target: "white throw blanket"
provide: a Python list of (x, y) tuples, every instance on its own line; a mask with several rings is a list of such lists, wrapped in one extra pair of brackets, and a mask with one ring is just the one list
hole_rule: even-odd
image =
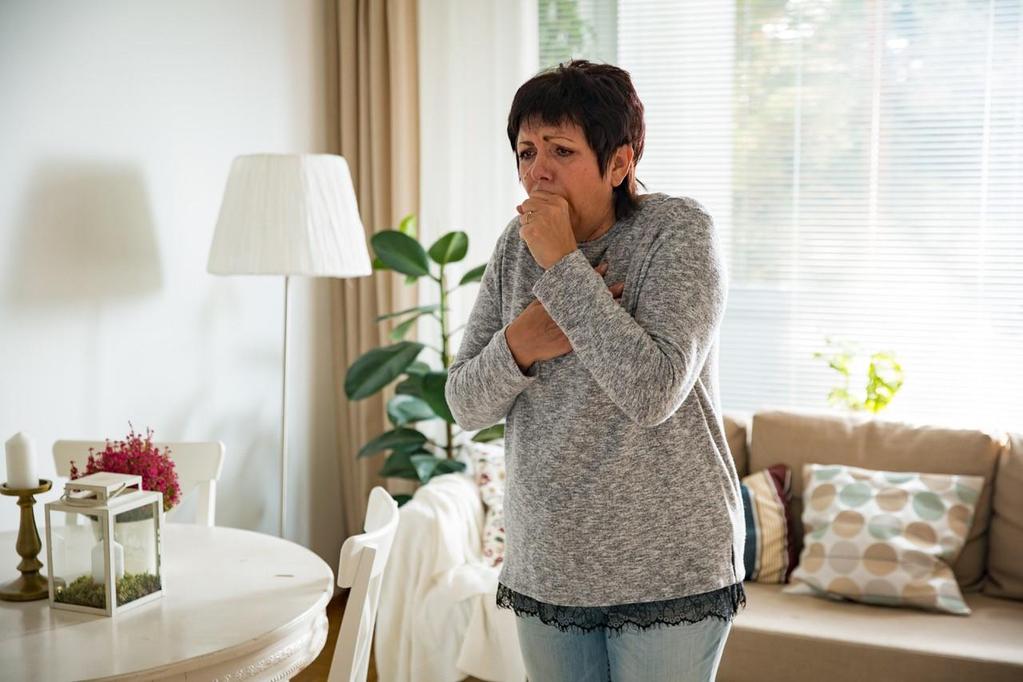
[(482, 557), (481, 542), (484, 510), (473, 478), (462, 472), (438, 476), (416, 491), (414, 498), (400, 508), (400, 522), (382, 582), (375, 632), (375, 660), (380, 682), (457, 682), (468, 675), (494, 682), (523, 682), (525, 678), (513, 613), (496, 607), (496, 589), (499, 569), (488, 566)]

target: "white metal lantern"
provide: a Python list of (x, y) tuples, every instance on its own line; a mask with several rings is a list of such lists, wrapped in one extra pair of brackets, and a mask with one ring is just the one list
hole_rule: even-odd
[[(148, 603), (163, 595), (161, 568), (161, 529), (163, 521), (163, 493), (142, 490), (142, 478), (137, 475), (97, 472), (68, 482), (61, 500), (45, 504), (46, 545), (49, 580), (49, 602), (51, 607), (114, 617), (118, 611)], [(65, 525), (53, 525), (52, 512), (62, 512), (67, 516)]]

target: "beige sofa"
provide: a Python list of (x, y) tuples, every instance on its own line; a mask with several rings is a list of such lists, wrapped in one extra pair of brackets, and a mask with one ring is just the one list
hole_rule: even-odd
[[(962, 616), (844, 602), (782, 593), (782, 586), (745, 582), (748, 604), (737, 617), (727, 643), (717, 678), (722, 681), (955, 681), (1023, 680), (1023, 438), (815, 414), (760, 412), (749, 418), (726, 417), (724, 424), (740, 477), (781, 462), (793, 469), (795, 515), (800, 516), (803, 463), (840, 463), (875, 469), (982, 475), (985, 481), (967, 543), (954, 568), (973, 614)], [(419, 489), (412, 500), (401, 508), (401, 519), (382, 587), (376, 633), (377, 666), (382, 680), (454, 682), (468, 676), (496, 682), (523, 682), (525, 677), (512, 613), (496, 607), (494, 597), (499, 569), (486, 565), (481, 552), (484, 508), (470, 472), (441, 475)]]
[[(794, 513), (801, 515), (802, 465), (806, 463), (844, 464), (874, 469), (983, 475), (985, 483), (966, 544), (953, 569), (973, 614), (958, 616), (784, 594), (780, 585), (746, 583), (748, 605), (736, 619), (724, 653), (718, 678), (724, 682), (754, 680), (825, 680), (832, 682), (871, 680), (1023, 680), (1023, 436), (1005, 436), (974, 431), (915, 426), (872, 419), (842, 418), (828, 415), (771, 411), (756, 413), (750, 418), (726, 417), (727, 436), (740, 477), (781, 462), (793, 469)], [(802, 524), (797, 522), (797, 534), (801, 543)]]

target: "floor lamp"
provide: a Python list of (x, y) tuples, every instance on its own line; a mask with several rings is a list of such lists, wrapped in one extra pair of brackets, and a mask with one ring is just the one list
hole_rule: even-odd
[(280, 506), (279, 536), (284, 537), (286, 525), (287, 477), (287, 431), (286, 412), (289, 317), (289, 277), (296, 276), (351, 278), (372, 275), (372, 268), (348, 166), (341, 156), (325, 154), (257, 154), (235, 157), (231, 167), (209, 255), (207, 271), (221, 275), (284, 275), (284, 342), (281, 397)]

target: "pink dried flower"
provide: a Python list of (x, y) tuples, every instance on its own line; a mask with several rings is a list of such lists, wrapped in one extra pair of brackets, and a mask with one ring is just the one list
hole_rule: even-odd
[[(131, 474), (142, 476), (142, 489), (162, 492), (164, 512), (168, 511), (180, 501), (181, 492), (177, 474), (173, 462), (169, 457), (170, 449), (165, 447), (162, 453), (152, 442), (153, 431), (147, 427), (145, 438), (135, 433), (129, 421), (130, 432), (125, 440), (112, 442), (107, 438), (105, 449), (97, 454), (90, 448), (84, 476), (101, 471), (113, 473)], [(71, 464), (71, 479), (80, 478), (79, 471), (72, 459)]]

